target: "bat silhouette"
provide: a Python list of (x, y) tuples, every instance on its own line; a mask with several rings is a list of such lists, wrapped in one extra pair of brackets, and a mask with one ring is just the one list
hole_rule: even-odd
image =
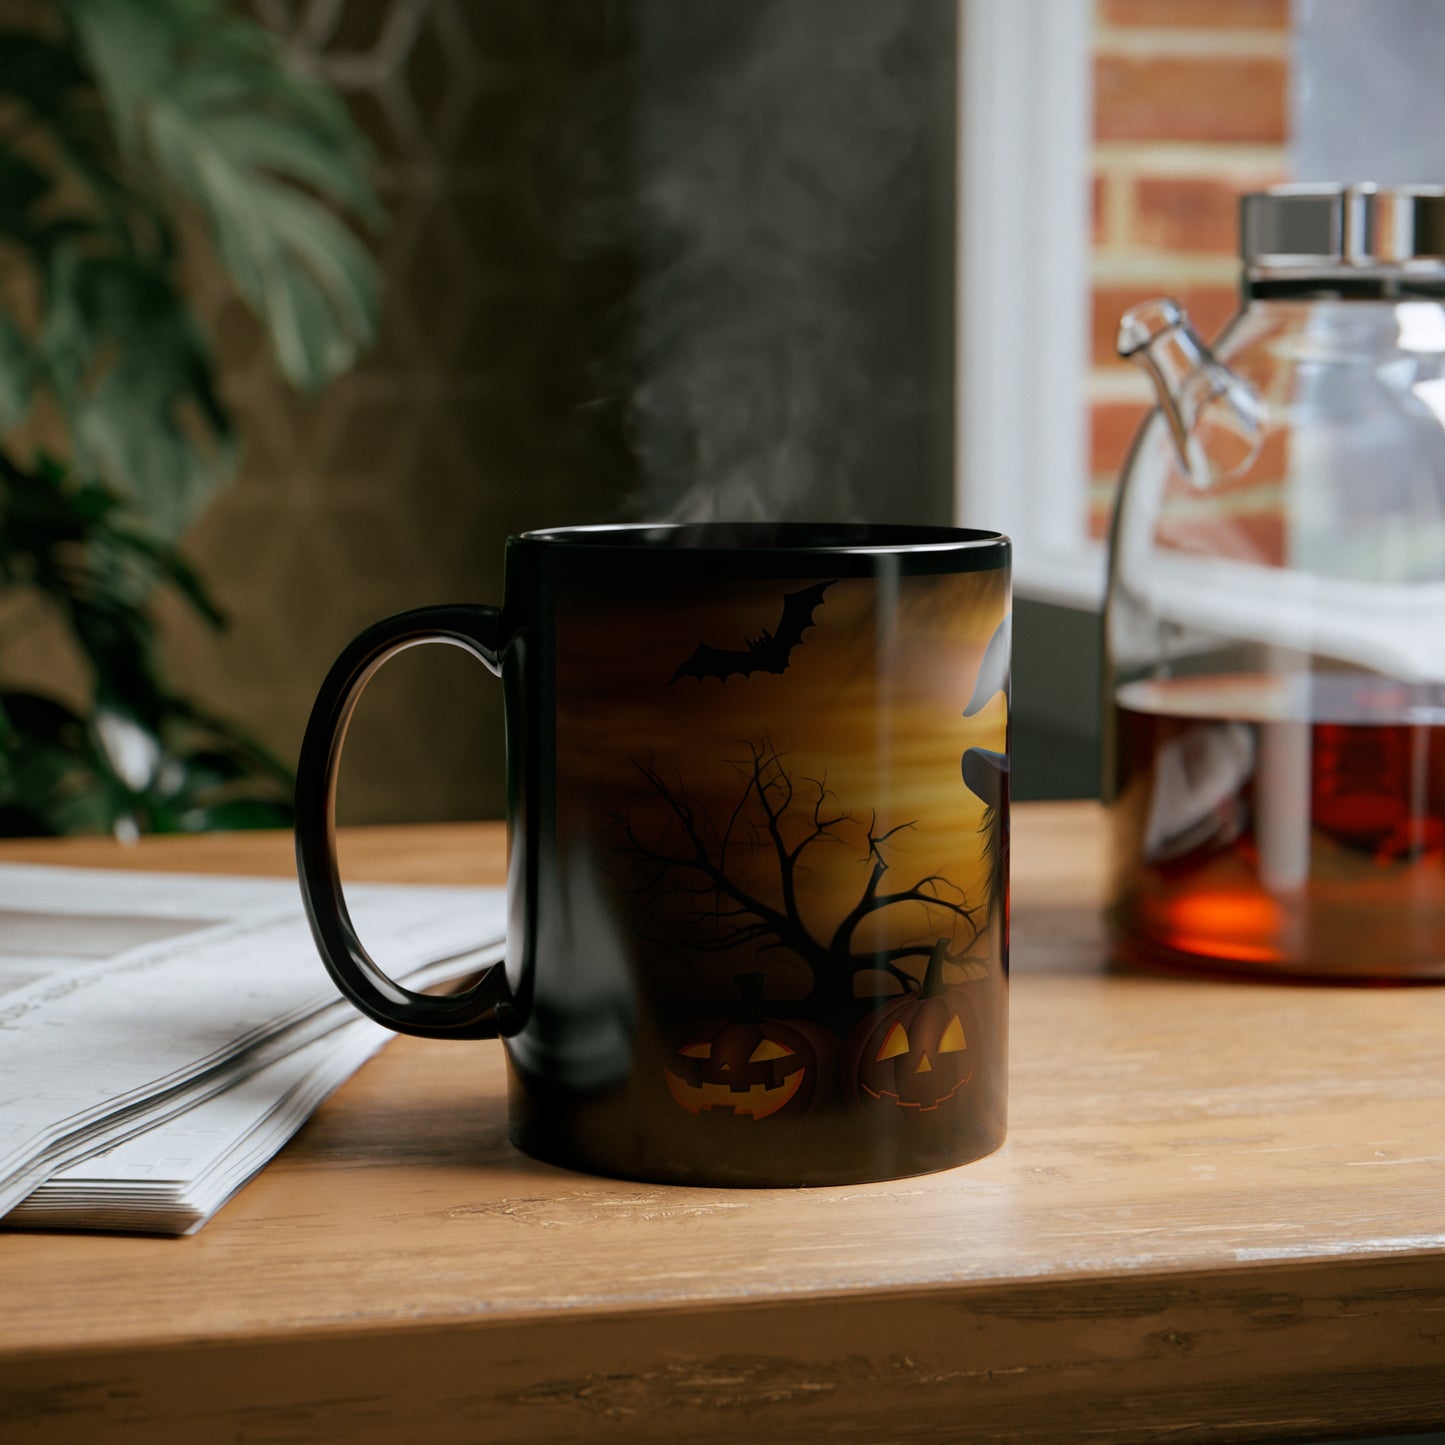
[(827, 581), (784, 595), (781, 615), (775, 632), (764, 629), (759, 637), (746, 639), (747, 647), (742, 650), (728, 650), (701, 643), (671, 677), (670, 684), (683, 677), (728, 679), (733, 674), (748, 676), (758, 671), (780, 674), (787, 669), (793, 649), (801, 642), (804, 631), (814, 624), (814, 611), (824, 600), (824, 594), (834, 581)]

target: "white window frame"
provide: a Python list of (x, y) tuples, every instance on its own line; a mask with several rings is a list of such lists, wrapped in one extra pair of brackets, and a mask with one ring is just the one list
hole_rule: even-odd
[(1004, 530), (1014, 540), (1014, 588), (1021, 597), (1094, 610), (1103, 604), (1105, 548), (1088, 537), (1087, 388), (1092, 104), (1092, 0), (959, 0), (955, 509), (958, 524)]

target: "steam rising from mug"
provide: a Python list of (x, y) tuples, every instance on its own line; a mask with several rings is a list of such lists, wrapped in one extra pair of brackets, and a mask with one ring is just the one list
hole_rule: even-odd
[(931, 349), (934, 318), (950, 316), (951, 140), (925, 155), (930, 138), (951, 135), (951, 104), (937, 52), (952, 45), (950, 7), (921, 7), (909, 0), (731, 0), (725, 5), (678, 5), (675, 0), (641, 0), (633, 9), (638, 57), (628, 94), (635, 175), (629, 206), (594, 210), (593, 223), (630, 230), (621, 243), (641, 255), (620, 327), (632, 364), (606, 363), (597, 377), (604, 392), (621, 398), (645, 490), (631, 510), (676, 521), (878, 516), (881, 477), (921, 477), (928, 463), (908, 450), (946, 453), (950, 426), (946, 346)]

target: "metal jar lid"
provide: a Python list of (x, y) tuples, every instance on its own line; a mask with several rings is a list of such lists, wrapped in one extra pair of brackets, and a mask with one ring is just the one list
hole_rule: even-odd
[(1289, 185), (1243, 196), (1241, 203), (1241, 254), (1248, 274), (1282, 271), (1339, 273), (1361, 269), (1436, 269), (1445, 265), (1445, 188), (1430, 186), (1380, 187), (1370, 184), (1344, 185)]

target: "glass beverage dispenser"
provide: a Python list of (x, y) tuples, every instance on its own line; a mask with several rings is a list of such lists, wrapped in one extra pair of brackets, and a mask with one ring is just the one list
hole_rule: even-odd
[(1114, 833), (1113, 930), (1122, 955), (1147, 965), (1270, 976), (1371, 980), (1445, 979), (1445, 191), (1359, 187), (1282, 187), (1242, 201), (1243, 306), (1211, 352), (1176, 303), (1157, 299), (1124, 316), (1118, 349), (1149, 372), (1159, 403), (1141, 427), (1123, 477), (1113, 525), (1106, 620), (1106, 792)]

